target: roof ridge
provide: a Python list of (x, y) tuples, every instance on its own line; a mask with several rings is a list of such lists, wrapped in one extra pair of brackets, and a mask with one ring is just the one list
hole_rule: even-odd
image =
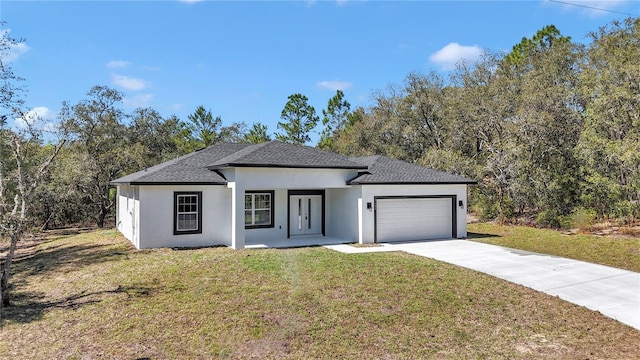
[(343, 168), (347, 169), (364, 167), (366, 166), (354, 161), (343, 155), (323, 150), (310, 146), (302, 144), (293, 144), (284, 142), (277, 140), (272, 140), (262, 143), (249, 146), (210, 163), (206, 166), (209, 170), (224, 167), (274, 167), (315, 168)]
[[(366, 166), (369, 167), (374, 164), (378, 162), (383, 155), (376, 154), (374, 155), (350, 156), (348, 159), (355, 162)], [(372, 161), (368, 161), (368, 159), (375, 159)]]
[(228, 163), (235, 159), (249, 155), (260, 149), (261, 149), (277, 140), (271, 140), (269, 141), (257, 144), (251, 144), (243, 148), (224, 157), (217, 160), (212, 163), (205, 165), (206, 168), (208, 168), (216, 165)]

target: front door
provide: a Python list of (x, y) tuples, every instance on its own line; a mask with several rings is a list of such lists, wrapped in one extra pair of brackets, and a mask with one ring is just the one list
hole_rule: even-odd
[(292, 195), (289, 197), (290, 215), (290, 236), (313, 234), (322, 234), (322, 195)]

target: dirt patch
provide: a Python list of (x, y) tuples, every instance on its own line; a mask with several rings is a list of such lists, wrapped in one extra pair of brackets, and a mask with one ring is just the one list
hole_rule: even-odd
[(279, 359), (285, 357), (289, 352), (290, 345), (284, 341), (272, 339), (260, 339), (256, 340), (252, 340), (245, 343), (235, 351), (233, 358), (240, 359)]
[(522, 355), (527, 355), (536, 354), (536, 356), (542, 355), (552, 357), (565, 356), (570, 353), (570, 349), (556, 341), (548, 339), (544, 334), (534, 334), (521, 343), (515, 345), (515, 349)]
[(479, 218), (477, 217), (475, 213), (467, 213), (467, 222), (468, 224), (475, 223), (479, 222)]

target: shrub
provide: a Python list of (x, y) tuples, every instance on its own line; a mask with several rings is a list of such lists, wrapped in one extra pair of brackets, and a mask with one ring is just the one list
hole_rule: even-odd
[(560, 215), (554, 210), (542, 210), (536, 218), (536, 223), (541, 226), (545, 227), (554, 228), (568, 228), (570, 225), (570, 221), (569, 217)]
[(482, 196), (477, 199), (476, 203), (473, 207), (474, 212), (475, 212), (479, 219), (483, 221), (495, 219), (498, 214), (495, 204), (491, 203), (491, 201), (486, 197)]
[(631, 222), (640, 215), (640, 204), (630, 201), (619, 201), (612, 205), (612, 210), (610, 215), (625, 222)]
[(597, 217), (597, 213), (594, 209), (576, 208), (572, 213), (570, 217), (570, 223), (573, 228), (577, 228), (583, 230), (590, 230), (592, 227)]

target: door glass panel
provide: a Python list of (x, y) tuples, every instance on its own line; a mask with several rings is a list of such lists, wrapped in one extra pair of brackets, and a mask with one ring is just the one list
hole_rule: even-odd
[(299, 198), (298, 201), (298, 229), (301, 230), (302, 228), (302, 199)]
[(312, 216), (311, 211), (311, 200), (309, 197), (308, 202), (308, 211), (307, 209), (308, 215), (308, 229), (311, 229), (311, 220)]

